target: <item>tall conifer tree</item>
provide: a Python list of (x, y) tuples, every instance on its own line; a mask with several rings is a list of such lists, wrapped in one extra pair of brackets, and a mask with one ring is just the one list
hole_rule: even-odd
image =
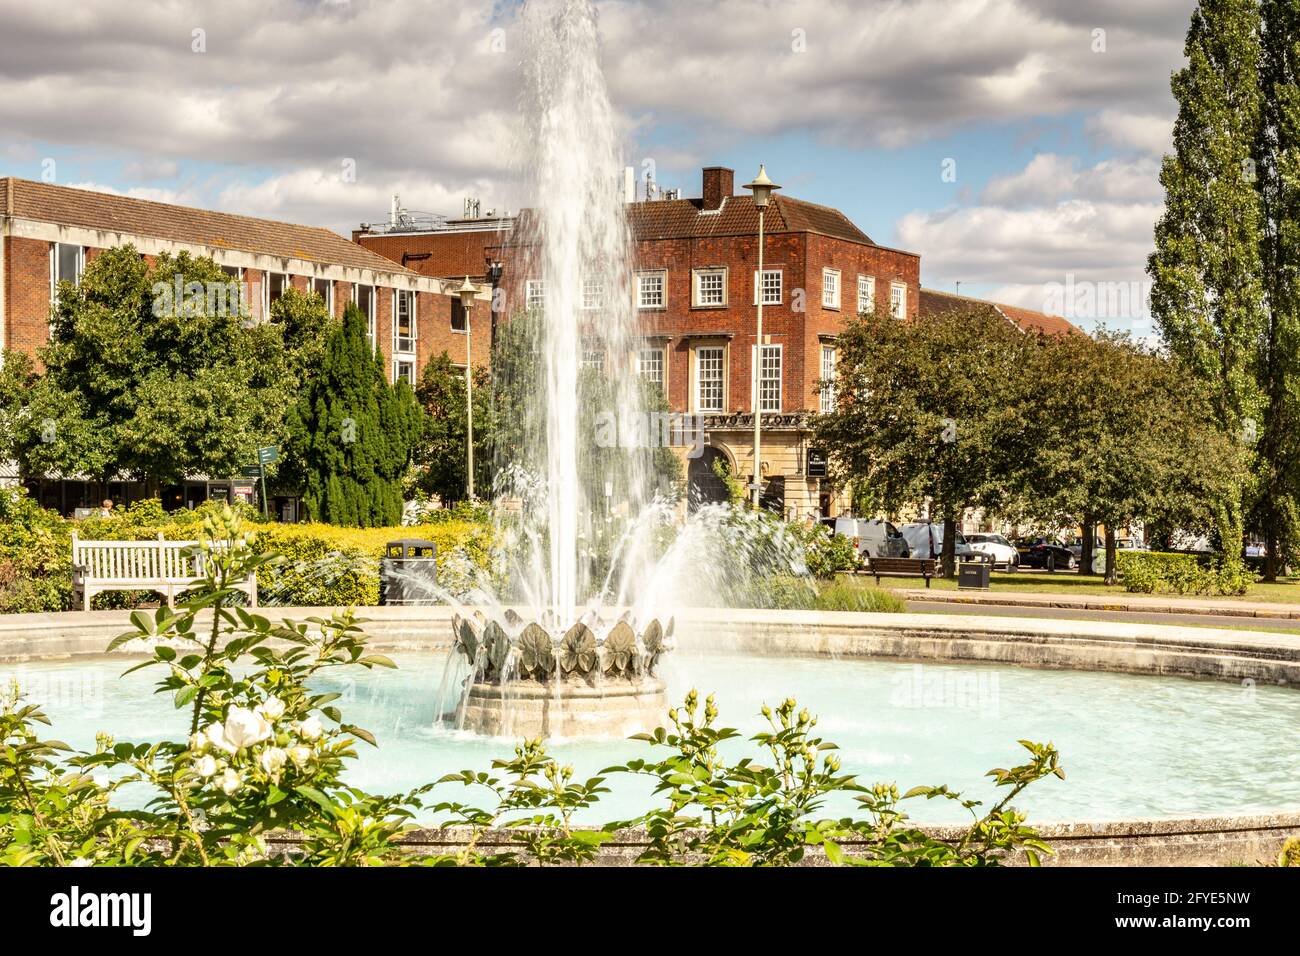
[(355, 305), (349, 305), (342, 321), (329, 338), (320, 371), (295, 409), (292, 428), (306, 475), (304, 501), (310, 518), (340, 525), (366, 527), (399, 525), (402, 515), (401, 482), (421, 430), (421, 411), (407, 382), (388, 383), (382, 358), (367, 341), (367, 320)]
[[(1164, 158), (1160, 178), (1166, 192), (1166, 206), (1155, 232), (1156, 248), (1147, 265), (1153, 280), (1152, 311), (1167, 344), (1194, 372), (1212, 382), (1216, 408), (1222, 427), (1251, 441), (1263, 426), (1268, 397), (1262, 385), (1267, 358), (1261, 242), (1263, 217), (1254, 156), (1261, 120), (1259, 0), (1202, 0), (1193, 13), (1185, 47), (1187, 65), (1173, 76), (1172, 89), (1180, 107), (1174, 128), (1174, 153)], [(1257, 478), (1222, 504), (1218, 521), (1228, 561), (1240, 561), (1245, 510), (1259, 498)]]

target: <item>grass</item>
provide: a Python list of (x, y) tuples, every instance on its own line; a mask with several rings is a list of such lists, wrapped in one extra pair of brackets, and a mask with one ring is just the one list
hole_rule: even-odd
[[(1101, 576), (1067, 571), (1048, 572), (1005, 572), (993, 571), (990, 582), (992, 591), (1089, 596), (1143, 597), (1154, 596), (1136, 594), (1126, 591), (1122, 585), (1108, 586), (1103, 583)], [(1300, 604), (1300, 576), (1293, 576), (1270, 583), (1256, 582), (1247, 594), (1239, 596), (1223, 596), (1212, 598), (1217, 601), (1251, 601)], [(879, 584), (882, 589), (925, 588), (921, 578), (882, 577)], [(931, 582), (931, 590), (956, 590), (956, 580), (935, 578)], [(855, 575), (850, 579), (853, 587), (875, 587), (875, 579), (869, 575)]]

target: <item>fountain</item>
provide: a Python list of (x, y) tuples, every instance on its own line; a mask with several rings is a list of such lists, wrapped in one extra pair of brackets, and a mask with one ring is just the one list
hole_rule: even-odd
[[(663, 625), (653, 605), (654, 557), (648, 530), (670, 510), (657, 500), (645, 454), (623, 448), (598, 450), (583, 365), (598, 362), (602, 406), (593, 413), (621, 423), (643, 413), (643, 394), (635, 363), (637, 335), (630, 291), (631, 241), (617, 173), (623, 168), (614, 119), (599, 64), (595, 10), (587, 0), (534, 0), (521, 12), (526, 44), (521, 155), (533, 202), (511, 240), (513, 260), (542, 281), (543, 305), (506, 321), (533, 359), (517, 369), (494, 368), (520, 399), (514, 406), (519, 436), (499, 463), (499, 495), (520, 503), (507, 525), (497, 525), (514, 594), (504, 599), (485, 584), (454, 623), (457, 674), (443, 681), (460, 695), (450, 712), (458, 727), (486, 734), (621, 736), (661, 724), (666, 710), (663, 682), (655, 675), (655, 662), (672, 644), (672, 622)], [(610, 567), (599, 572), (595, 544), (604, 539)], [(621, 531), (611, 545), (616, 510)]]

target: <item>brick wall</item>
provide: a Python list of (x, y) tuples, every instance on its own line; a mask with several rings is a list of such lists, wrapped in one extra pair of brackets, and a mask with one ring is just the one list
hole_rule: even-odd
[(5, 344), (7, 348), (22, 351), (34, 356), (36, 349), (49, 342), (50, 278), (49, 242), (10, 236), (4, 238), (6, 327)]
[[(494, 230), (453, 233), (409, 234), (371, 236), (354, 232), (354, 240), (370, 251), (403, 265), (409, 269), (424, 275), (439, 277), (465, 276), (480, 277), (486, 274), (487, 248), (500, 245), (504, 233)], [(427, 258), (410, 258), (410, 256), (427, 256)]]

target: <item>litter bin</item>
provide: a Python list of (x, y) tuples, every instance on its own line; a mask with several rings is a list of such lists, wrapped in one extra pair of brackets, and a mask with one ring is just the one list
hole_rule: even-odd
[(958, 589), (978, 589), (985, 590), (989, 589), (990, 581), (991, 562), (981, 561), (977, 562), (961, 562), (958, 567)]
[(380, 579), (380, 605), (397, 606), (432, 605), (436, 603), (435, 590), (437, 571), (437, 545), (432, 541), (420, 539), (403, 539), (387, 543), (385, 557), (381, 560)]

